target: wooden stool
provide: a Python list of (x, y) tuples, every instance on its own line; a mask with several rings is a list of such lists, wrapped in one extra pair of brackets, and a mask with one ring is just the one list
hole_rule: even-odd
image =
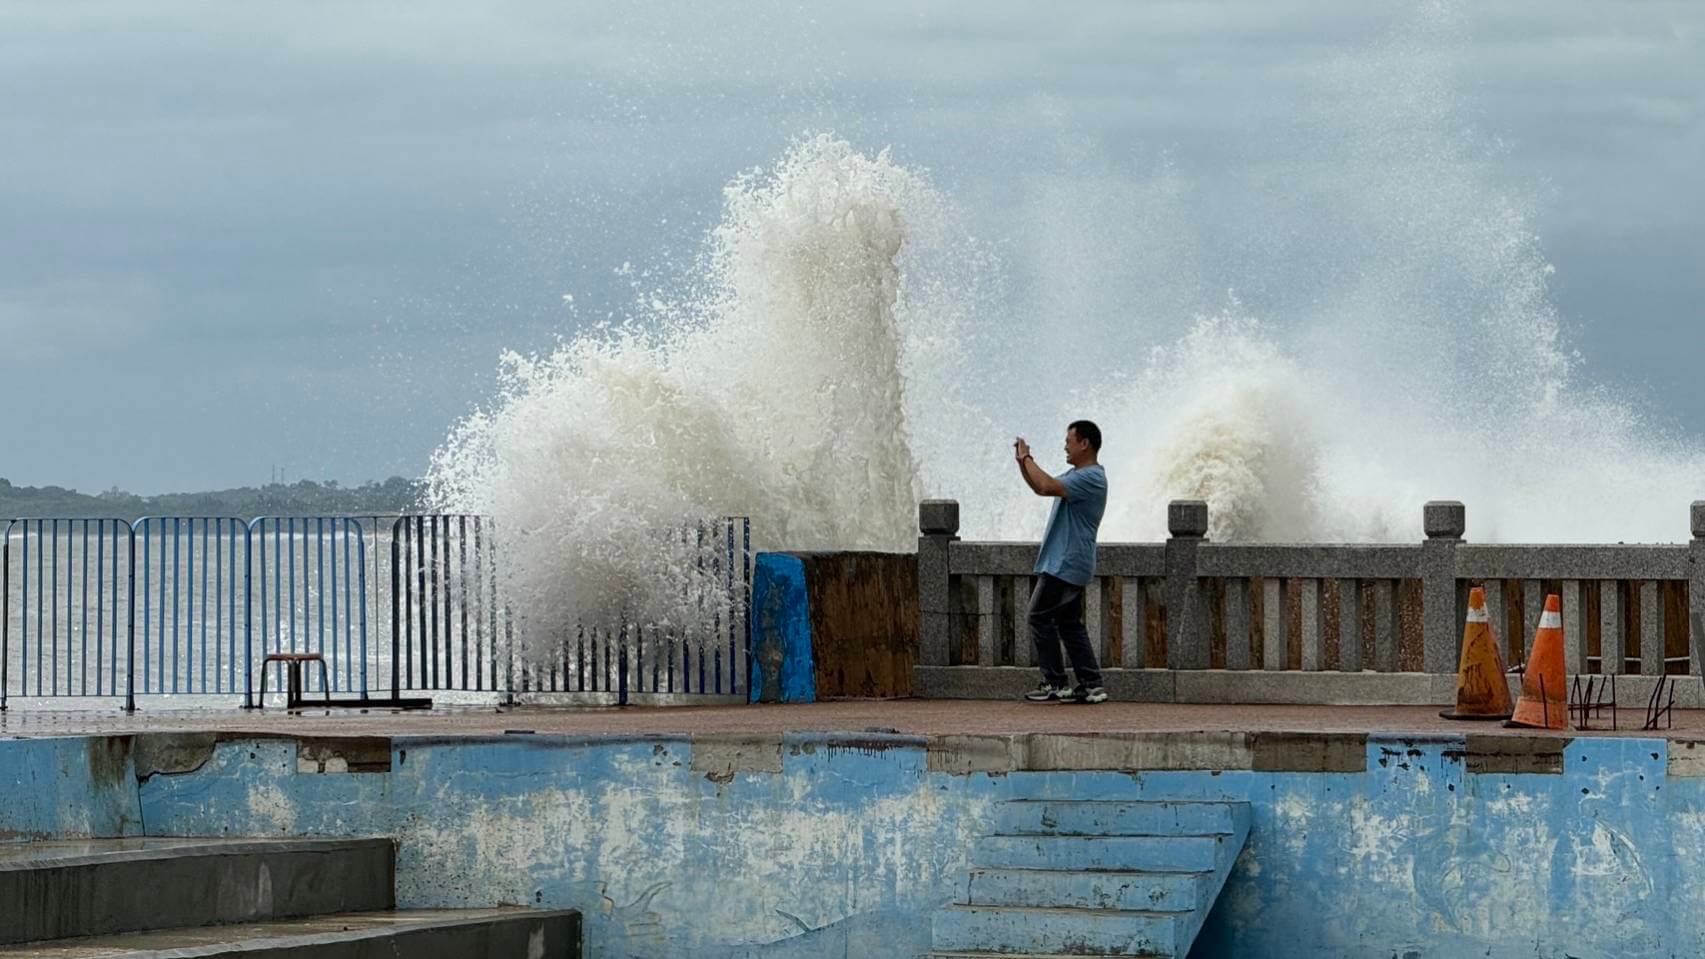
[(309, 662), (319, 663), (322, 680), (322, 685), (327, 703), (331, 701), (330, 685), (325, 662), (321, 653), (279, 653), (266, 654), (263, 661), (260, 694), (257, 708), (264, 708), (267, 683), (267, 666), (276, 662), (286, 668), (287, 694), (286, 709), (299, 710), (305, 703), (303, 697), (302, 664)]

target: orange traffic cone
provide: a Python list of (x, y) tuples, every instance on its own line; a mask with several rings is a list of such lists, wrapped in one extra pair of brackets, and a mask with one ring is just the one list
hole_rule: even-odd
[(1506, 720), (1512, 716), (1511, 701), (1504, 666), (1486, 609), (1484, 590), (1476, 586), (1470, 593), (1460, 657), (1455, 709), (1440, 712), (1442, 718), (1464, 720)]
[(1563, 635), (1559, 597), (1555, 594), (1549, 594), (1526, 664), (1520, 696), (1512, 719), (1504, 724), (1508, 727), (1566, 729), (1568, 724), (1567, 697), (1563, 651)]

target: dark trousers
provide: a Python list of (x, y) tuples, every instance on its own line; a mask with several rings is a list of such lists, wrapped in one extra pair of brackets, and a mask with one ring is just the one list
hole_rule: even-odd
[(1084, 588), (1043, 573), (1038, 579), (1029, 604), (1028, 621), (1038, 663), (1045, 681), (1057, 687), (1068, 685), (1061, 650), (1062, 643), (1080, 685), (1087, 687), (1102, 686), (1102, 679), (1096, 653), (1089, 639), (1083, 620)]

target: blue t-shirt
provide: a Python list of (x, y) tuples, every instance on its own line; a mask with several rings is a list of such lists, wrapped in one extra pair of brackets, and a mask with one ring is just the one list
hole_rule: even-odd
[(1065, 489), (1065, 495), (1056, 499), (1034, 569), (1034, 573), (1051, 575), (1074, 585), (1085, 586), (1094, 575), (1097, 531), (1105, 510), (1107, 487), (1105, 472), (1099, 463), (1085, 468), (1069, 470), (1056, 478)]

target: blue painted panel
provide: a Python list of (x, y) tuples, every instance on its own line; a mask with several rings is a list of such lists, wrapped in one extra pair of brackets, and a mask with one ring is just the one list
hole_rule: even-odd
[(784, 553), (758, 553), (755, 561), (752, 600), (753, 616), (753, 654), (751, 658), (750, 701), (816, 702), (815, 667), (809, 602), (804, 565), (799, 558)]
[(142, 834), (139, 801), (128, 737), (0, 740), (0, 840), (43, 838), (105, 838)]
[[(1561, 773), (1470, 773), (1461, 740), (1369, 740), (1365, 773), (1207, 772), (950, 774), (930, 771), (924, 744), (912, 737), (797, 735), (766, 743), (693, 743), (678, 739), (591, 741), (538, 735), (464, 741), (396, 740), (389, 773), (334, 774), (304, 771), (289, 741), (227, 742), (196, 772), (154, 775), (141, 786), (141, 806), (151, 834), (389, 834), (399, 838), (399, 902), (416, 906), (519, 902), (579, 908), (587, 917), (588, 955), (755, 957), (922, 955), (936, 910), (962, 893), (978, 838), (990, 831), (998, 801), (1021, 797), (1248, 800), (1253, 818), (1249, 840), (1192, 953), (1196, 956), (1363, 957), (1470, 955), (1500, 957), (1705, 955), (1705, 912), (1685, 905), (1705, 901), (1705, 779), (1667, 776), (1667, 744), (1653, 739), (1576, 739), (1567, 747)], [(15, 758), (7, 758), (7, 796), (27, 794)]]

